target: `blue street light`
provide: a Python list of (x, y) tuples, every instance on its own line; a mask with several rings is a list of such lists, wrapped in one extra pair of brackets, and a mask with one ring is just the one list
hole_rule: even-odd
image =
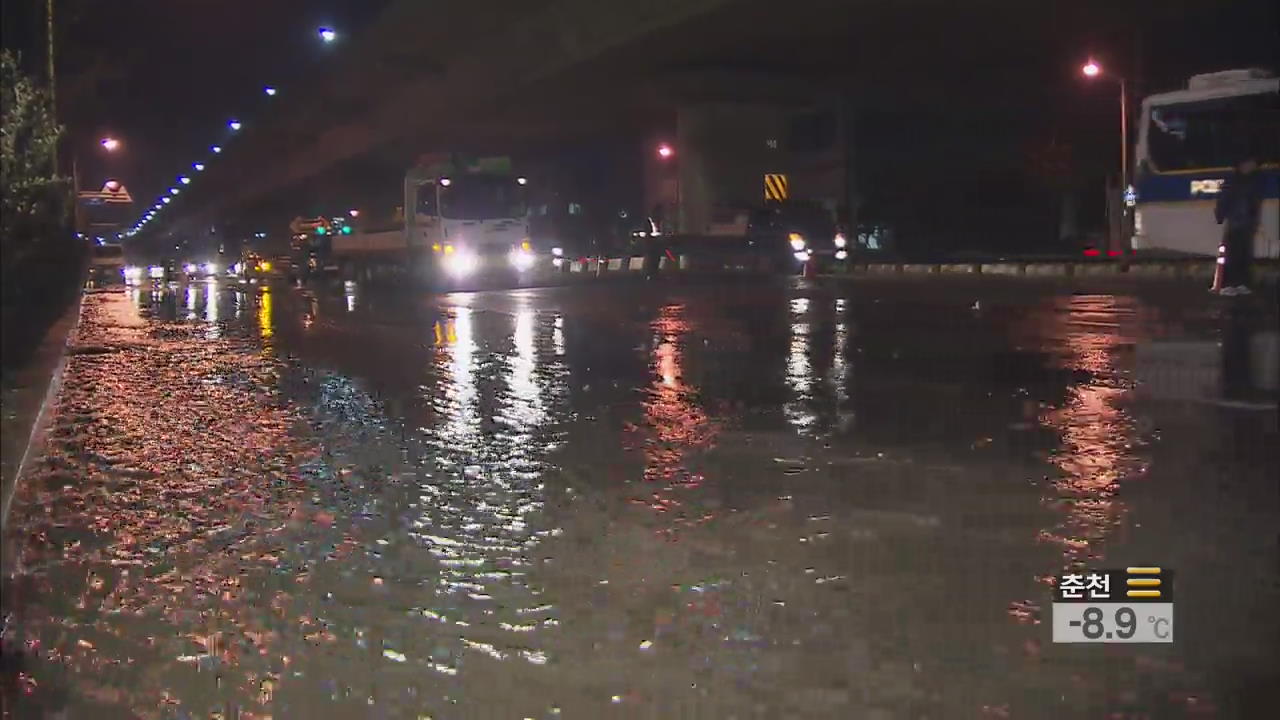
[(222, 148), (218, 145), (214, 145), (210, 147), (210, 149), (213, 153), (217, 154), (222, 152)]
[(243, 125), (237, 120), (233, 119), (228, 121), (228, 127), (233, 131), (239, 131)]
[(264, 88), (265, 94), (269, 96), (275, 96), (277, 93), (277, 89), (270, 86)]
[(199, 171), (197, 172), (202, 171), (205, 169), (205, 165), (202, 163), (194, 163), (193, 166), (194, 170)]
[(166, 197), (162, 197), (162, 202), (166, 205), (170, 203), (171, 199), (172, 198)]
[(318, 28), (318, 33), (323, 42), (328, 43), (333, 43), (336, 39), (336, 32), (330, 28), (324, 27)]
[(168, 192), (172, 195), (178, 195), (180, 191), (179, 189), (175, 187), (171, 187)]
[(189, 177), (185, 176), (181, 176), (177, 179), (184, 185), (190, 184), (191, 181)]

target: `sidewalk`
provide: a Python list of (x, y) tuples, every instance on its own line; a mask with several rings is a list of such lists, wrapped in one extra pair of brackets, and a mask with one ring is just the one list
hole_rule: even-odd
[(49, 328), (32, 354), (22, 366), (6, 373), (0, 386), (0, 487), (0, 529), (7, 524), (8, 511), (15, 487), (15, 481), (23, 463), (39, 419), (47, 404), (56, 396), (57, 388), (65, 362), (67, 346), (71, 333), (78, 324), (84, 294), (80, 293), (63, 314)]

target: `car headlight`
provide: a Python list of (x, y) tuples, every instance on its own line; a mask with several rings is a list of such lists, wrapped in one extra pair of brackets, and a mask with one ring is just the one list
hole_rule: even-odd
[(797, 252), (803, 251), (807, 243), (801, 234), (792, 232), (794, 233), (789, 233), (789, 242), (792, 249)]
[(153, 265), (148, 267), (148, 274), (151, 279), (161, 279), (164, 277), (165, 271), (162, 266)]
[(474, 272), (478, 266), (478, 259), (474, 252), (462, 247), (446, 246), (445, 254), (443, 260), (443, 266), (446, 271), (455, 277), (464, 277)]
[(847, 245), (847, 240), (846, 236), (842, 233), (836, 233), (833, 239), (834, 246), (838, 249), (844, 249)]
[(534, 263), (535, 257), (531, 250), (524, 247), (512, 248), (508, 256), (510, 263), (519, 271), (524, 271), (530, 268)]

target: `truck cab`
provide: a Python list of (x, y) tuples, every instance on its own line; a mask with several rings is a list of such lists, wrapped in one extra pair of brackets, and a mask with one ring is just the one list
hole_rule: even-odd
[(531, 244), (528, 208), (525, 195), (526, 179), (506, 172), (488, 170), (456, 172), (452, 167), (439, 167), (406, 177), (406, 208), (413, 207), (413, 213), (406, 213), (405, 233), (408, 247), (426, 249), (427, 271), (438, 279), (458, 280), (475, 275), (499, 273), (525, 273), (536, 263), (536, 254)]

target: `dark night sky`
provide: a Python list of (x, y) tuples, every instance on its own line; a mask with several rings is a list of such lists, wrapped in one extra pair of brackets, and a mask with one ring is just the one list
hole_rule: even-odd
[[(918, 66), (969, 81), (962, 91), (940, 91), (934, 104), (915, 96), (900, 111), (882, 107), (870, 112), (862, 126), (869, 162), (908, 166), (909, 173), (945, 175), (983, 164), (1008, 166), (1028, 138), (1056, 137), (1074, 146), (1081, 166), (1105, 168), (1115, 154), (1115, 94), (1099, 84), (1091, 87), (1075, 75), (1081, 59), (1091, 53), (1155, 91), (1179, 87), (1191, 73), (1254, 65), (1275, 68), (1280, 11), (1264, 0), (1135, 2), (1023, 2), (980, 0), (954, 6), (939, 20), (936, 2), (845, 1), (840, 9), (853, 20), (843, 41), (844, 26), (823, 29), (820, 37), (783, 45), (782, 56), (849, 64), (837, 71), (875, 75), (891, 86), (899, 69), (895, 63), (875, 63), (877, 53), (896, 49)], [(331, 25), (350, 37), (368, 26), (391, 0), (272, 0), (265, 2), (214, 0), (115, 0), (62, 0), (57, 2), (60, 116), (69, 129), (68, 147), (78, 149), (86, 186), (117, 175), (147, 204), (212, 143), (226, 136), (225, 120), (233, 116), (252, 122), (257, 113), (288, 111), (290, 88), (323, 87), (334, 63), (343, 60), (344, 43), (324, 47), (315, 36), (317, 26)], [(761, 47), (759, 37), (787, 24), (785, 4), (747, 2), (749, 13), (731, 9), (713, 18), (717, 52), (724, 58), (764, 62), (777, 47)], [(39, 68), (43, 57), (43, 0), (10, 0), (4, 3), (4, 44), (22, 50), (30, 63)], [(109, 133), (125, 141), (125, 152), (106, 159), (95, 140)], [(791, 23), (802, 29), (820, 25), (823, 1), (804, 3), (817, 19)], [(693, 58), (702, 40), (697, 27), (679, 41), (690, 44)], [(272, 101), (262, 96), (263, 83), (279, 84), (282, 94)], [(964, 66), (957, 67), (954, 49), (968, 45)], [(985, 175), (978, 167), (964, 181), (979, 184)], [(323, 127), (323, 118), (300, 118), (300, 122)], [(819, 45), (849, 46), (823, 52)]]

